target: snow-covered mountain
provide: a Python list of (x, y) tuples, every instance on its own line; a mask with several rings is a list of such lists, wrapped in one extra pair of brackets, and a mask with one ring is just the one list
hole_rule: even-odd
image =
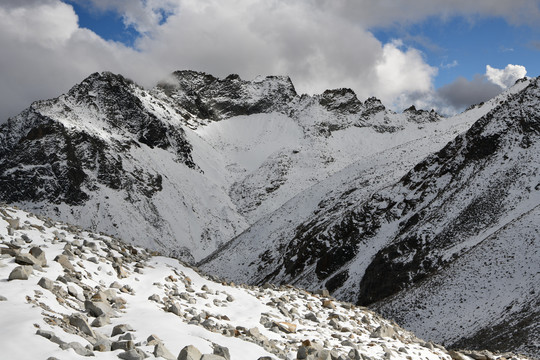
[(287, 77), (268, 77), (245, 82), (235, 75), (221, 80), (205, 73), (182, 71), (174, 73), (170, 79), (148, 92), (122, 76), (109, 73), (93, 74), (59, 98), (34, 103), (30, 108), (0, 126), (0, 199), (38, 213), (122, 237), (135, 244), (142, 245), (191, 261), (198, 261), (246, 229), (251, 224), (278, 209), (295, 195), (360, 159), (437, 131), (434, 123), (441, 119), (436, 113), (409, 109), (400, 115), (389, 111), (375, 98), (360, 102), (352, 91), (345, 89), (328, 91), (316, 96), (298, 95)]
[[(319, 208), (300, 225), (284, 226), (299, 205), (312, 198), (311, 189), (292, 200), (275, 215), (257, 223), (202, 263), (202, 268), (210, 272), (218, 272), (234, 279), (246, 279), (253, 283), (290, 283), (309, 288), (326, 287), (337, 297), (373, 307), (407, 327), (437, 341), (459, 346), (475, 344), (500, 349), (517, 348), (539, 355), (540, 333), (538, 311), (538, 293), (540, 289), (540, 269), (538, 207), (540, 203), (540, 98), (539, 79), (521, 81), (509, 92), (471, 111), (486, 111), (468, 131), (458, 136), (444, 147), (417, 164), (394, 184), (374, 183), (369, 176), (359, 175), (358, 168), (351, 166), (352, 175), (341, 172), (334, 183), (338, 191), (318, 204)], [(466, 112), (460, 117), (468, 117), (472, 113)], [(349, 184), (349, 190), (339, 184)]]
[(204, 275), (174, 259), (153, 255), (146, 250), (126, 244), (115, 238), (82, 230), (78, 227), (57, 222), (2, 205), (0, 211), (0, 314), (2, 359), (78, 359), (82, 358), (139, 360), (149, 358), (175, 360), (296, 359), (359, 360), (384, 359), (472, 360), (484, 355), (494, 359), (526, 359), (522, 356), (510, 354), (495, 354), (485, 351), (450, 351), (439, 345), (425, 341), (365, 308), (337, 301), (324, 293), (315, 294), (289, 286), (261, 288), (222, 282)]
[[(524, 79), (494, 99), (449, 118), (412, 107), (399, 114), (387, 109), (374, 97), (361, 102), (350, 89), (329, 90), (314, 96), (297, 94), (289, 78), (273, 76), (246, 81), (233, 74), (224, 79), (192, 71), (180, 71), (148, 91), (119, 75), (96, 72), (59, 98), (38, 102), (0, 127), (0, 200), (38, 214), (118, 236), (130, 243), (199, 264), (203, 270), (243, 284), (290, 283), (309, 289), (328, 289), (336, 298), (376, 308), (424, 337), (459, 346), (524, 351), (538, 356), (538, 268), (536, 208), (539, 204), (538, 127), (539, 101), (538, 79)], [(506, 261), (493, 260), (497, 248)], [(520, 270), (523, 261), (529, 268)]]

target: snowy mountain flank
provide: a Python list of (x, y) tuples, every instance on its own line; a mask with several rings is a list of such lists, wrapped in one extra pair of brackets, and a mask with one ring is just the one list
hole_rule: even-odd
[[(81, 226), (84, 239), (99, 231), (124, 240), (145, 258), (134, 259), (161, 269), (172, 265), (192, 279), (197, 276), (190, 268), (170, 259), (150, 257), (151, 250), (198, 266), (204, 272), (238, 283), (292, 285), (314, 291), (376, 310), (423, 338), (454, 348), (482, 348), (540, 356), (539, 298), (540, 284), (540, 255), (538, 249), (540, 191), (540, 79), (522, 79), (505, 92), (456, 116), (445, 118), (435, 112), (410, 108), (398, 114), (388, 109), (375, 97), (361, 102), (350, 89), (334, 89), (314, 96), (297, 94), (289, 77), (272, 76), (246, 81), (234, 74), (222, 79), (195, 71), (178, 71), (149, 91), (118, 74), (95, 73), (58, 98), (33, 103), (29, 108), (0, 126), (0, 201), (45, 217)], [(435, 357), (422, 353), (364, 352), (364, 358), (418, 357), (468, 359), (463, 353), (450, 354), (425, 342), (422, 349), (443, 351)], [(271, 356), (295, 358), (298, 343), (310, 337), (282, 340), (294, 347), (279, 346), (279, 351), (254, 352), (244, 358)], [(302, 299), (309, 294), (288, 286), (276, 290), (267, 285), (265, 289), (250, 288), (251, 295), (275, 303), (261, 294), (265, 291), (286, 291), (278, 297)], [(325, 350), (341, 349), (332, 339), (345, 339), (327, 332)], [(23, 246), (12, 227), (3, 242)], [(280, 320), (293, 325), (296, 314), (288, 307)], [(212, 352), (211, 346), (199, 340), (192, 342), (206, 353)], [(11, 211), (33, 224), (34, 218), (10, 207)], [(332, 330), (354, 329), (353, 325), (337, 325)], [(358, 356), (342, 348), (343, 359)], [(176, 345), (167, 345), (176, 355), (182, 348)], [(269, 331), (280, 334), (278, 324)], [(476, 353), (474, 359), (492, 357)], [(319, 358), (339, 358), (330, 353)]]
[(144, 249), (131, 246), (109, 236), (89, 232), (77, 227), (30, 214), (12, 207), (0, 205), (0, 316), (2, 323), (2, 359), (76, 359), (83, 358), (136, 360), (151, 358), (174, 360), (289, 359), (365, 360), (376, 359), (455, 359), (466, 360), (482, 358), (520, 360), (526, 357), (507, 353), (495, 355), (487, 351), (453, 351), (436, 344), (425, 341), (365, 308), (337, 301), (324, 292), (312, 293), (289, 286), (276, 287), (269, 285), (261, 288), (224, 282), (201, 274), (178, 260), (154, 255)]

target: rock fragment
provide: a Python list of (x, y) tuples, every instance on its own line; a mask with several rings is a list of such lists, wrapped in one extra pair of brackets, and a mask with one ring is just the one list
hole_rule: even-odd
[(69, 321), (70, 325), (74, 326), (82, 332), (92, 337), (95, 337), (95, 334), (88, 323), (86, 317), (83, 315), (78, 313), (74, 313), (69, 317)]
[(8, 278), (9, 281), (14, 280), (28, 280), (29, 276), (33, 273), (33, 269), (32, 266), (18, 266), (13, 269)]
[(177, 358), (177, 360), (201, 360), (202, 354), (196, 347), (192, 345), (188, 345), (181, 350)]
[(38, 285), (41, 287), (47, 290), (52, 290), (54, 283), (53, 281), (45, 277), (43, 277), (39, 280)]

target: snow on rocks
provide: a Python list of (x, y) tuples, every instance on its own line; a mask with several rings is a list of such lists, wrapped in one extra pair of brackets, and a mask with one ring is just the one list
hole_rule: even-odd
[[(0, 215), (0, 245), (4, 267), (0, 267), (0, 292), (3, 296), (0, 305), (0, 325), (4, 334), (0, 340), (3, 356), (10, 358), (39, 358), (72, 359), (91, 356), (97, 359), (143, 359), (147, 358), (213, 360), (256, 359), (321, 359), (336, 360), (359, 359), (489, 359), (502, 357), (489, 353), (448, 351), (440, 346), (424, 342), (395, 324), (364, 308), (337, 301), (323, 291), (314, 294), (291, 286), (271, 286), (255, 287), (224, 282), (215, 277), (208, 277), (174, 259), (152, 255), (145, 250), (126, 245), (114, 238), (85, 231), (79, 228), (36, 217), (11, 207), (0, 206), (1, 212), (20, 219), (19, 225), (11, 234)], [(21, 254), (30, 254), (41, 264), (19, 265)], [(33, 239), (31, 243), (24, 242), (14, 251), (11, 242), (23, 235)], [(14, 272), (20, 273), (27, 281), (8, 281)], [(24, 349), (16, 345), (21, 339), (25, 341)]]

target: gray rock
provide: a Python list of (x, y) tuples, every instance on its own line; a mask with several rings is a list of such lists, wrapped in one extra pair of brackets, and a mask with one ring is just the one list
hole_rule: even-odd
[(85, 308), (91, 316), (96, 317), (98, 317), (102, 315), (106, 315), (110, 317), (115, 315), (115, 313), (111, 306), (107, 303), (100, 301), (93, 302), (93, 301), (89, 300), (85, 301)]
[(120, 350), (128, 351), (134, 349), (135, 347), (135, 345), (133, 341), (129, 340), (125, 341), (113, 341), (111, 345), (111, 351)]
[(0, 296), (0, 301), (6, 301), (9, 300), (5, 297), (1, 295)]
[(170, 312), (178, 316), (181, 316), (182, 312), (180, 307), (177, 303), (173, 303), (168, 309), (168, 312)]
[(161, 302), (161, 300), (158, 294), (154, 294), (150, 296), (149, 295), (148, 300), (149, 300), (157, 302)]
[(151, 346), (162, 342), (162, 341), (157, 335), (153, 334), (147, 338), (147, 345)]
[(212, 329), (214, 328), (216, 324), (215, 321), (209, 318), (205, 320), (200, 324), (204, 327), (208, 329)]
[(227, 360), (231, 360), (229, 349), (226, 347), (215, 344), (213, 350), (213, 354), (217, 355)]
[(88, 323), (86, 317), (83, 315), (78, 313), (74, 313), (69, 317), (69, 321), (70, 325), (74, 326), (82, 332), (92, 337), (95, 337), (95, 334)]
[(51, 280), (45, 277), (43, 277), (39, 280), (38, 285), (41, 287), (47, 290), (51, 290), (53, 288), (54, 284), (55, 283)]
[(325, 297), (329, 297), (330, 295), (328, 290), (326, 289), (317, 289), (319, 290), (315, 290), (314, 293), (315, 294)]
[(192, 298), (191, 297), (188, 293), (184, 292), (183, 292), (178, 295), (181, 299), (188, 301)]
[(381, 337), (394, 338), (397, 334), (397, 333), (393, 327), (385, 324), (384, 324), (380, 326), (376, 329), (376, 330), (372, 332), (370, 336), (373, 338), (383, 338)]
[(47, 266), (47, 262), (46, 258), (45, 253), (40, 247), (35, 247), (37, 246), (30, 248), (30, 254), (39, 261), (40, 265), (40, 266), (44, 267)]
[(148, 357), (142, 350), (138, 349), (133, 349), (129, 350), (119, 354), (118, 358), (126, 360), (140, 360), (144, 359)]
[(464, 354), (469, 357), (475, 360), (489, 360), (494, 359), (494, 358), (493, 354), (488, 351), (484, 351), (486, 350), (482, 351), (465, 351)]
[(76, 342), (72, 342), (68, 343), (65, 343), (59, 346), (64, 350), (66, 350), (70, 348), (72, 349), (78, 354), (82, 356), (88, 357), (89, 356), (95, 356), (93, 352), (90, 350), (82, 346), (80, 343)]
[(29, 238), (27, 234), (23, 234), (22, 233), (21, 238), (25, 243), (32, 243), (33, 240), (30, 238)]
[(96, 318), (95, 318), (91, 324), (92, 327), (101, 327), (110, 324), (111, 322), (110, 318), (106, 315), (104, 314), (100, 316)]
[(205, 354), (199, 359), (202, 360), (224, 360), (226, 359), (221, 356), (213, 354)]
[(78, 294), (79, 296), (77, 289), (73, 286), (68, 284), (67, 289), (68, 294), (76, 298), (78, 298)]
[(134, 331), (134, 330), (130, 325), (126, 324), (119, 324), (114, 327), (112, 331), (111, 337), (121, 334), (123, 334), (129, 331)]
[(93, 348), (94, 351), (105, 352), (111, 351), (112, 342), (110, 340), (102, 338), (103, 339), (100, 339), (94, 343)]
[(62, 254), (63, 255), (59, 255), (53, 260), (57, 262), (66, 270), (73, 272), (75, 271), (75, 269), (69, 260), (67, 256)]
[(314, 313), (310, 312), (305, 315), (305, 319), (318, 323), (320, 323), (320, 321)]
[(15, 230), (18, 229), (19, 229), (20, 221), (20, 219), (18, 218), (15, 219), (11, 218), (4, 218), (5, 221), (8, 222), (8, 226)]
[(357, 346), (352, 342), (349, 340), (344, 340), (341, 344), (341, 345), (349, 347), (353, 347), (353, 348)]
[(233, 296), (231, 295), (227, 295), (226, 301), (227, 300), (229, 302), (233, 302), (235, 300)]
[(109, 288), (119, 289), (123, 287), (122, 286), (119, 282), (115, 281), (109, 285)]
[(21, 253), (15, 257), (15, 262), (20, 265), (28, 265), (32, 266), (35, 265), (39, 265), (42, 263), (35, 258), (35, 257), (28, 253)]
[(348, 355), (350, 359), (355, 360), (364, 360), (362, 354), (361, 355), (357, 349), (353, 349), (351, 350), (350, 350)]
[(153, 353), (155, 357), (161, 357), (167, 360), (176, 360), (176, 357), (165, 347), (161, 341), (156, 344), (155, 345)]
[(201, 360), (202, 354), (196, 347), (192, 345), (188, 345), (181, 350), (177, 358), (177, 360)]
[(29, 276), (33, 273), (33, 269), (32, 266), (18, 266), (13, 269), (8, 278), (9, 281), (14, 280), (28, 280)]
[(36, 332), (36, 334), (45, 338), (59, 345), (60, 345), (65, 343), (59, 338), (51, 331), (47, 331), (39, 329)]
[(119, 340), (130, 340), (134, 341), (135, 340), (135, 336), (132, 333), (128, 332), (124, 334), (120, 336), (119, 335)]
[(322, 350), (318, 352), (317, 351), (316, 359), (319, 360), (332, 360), (331, 354), (330, 350)]
[(2, 248), (4, 247), (0, 248), (0, 254), (5, 255), (7, 255), (11, 257), (16, 257), (19, 253), (20, 255), (20, 249), (8, 248)]

